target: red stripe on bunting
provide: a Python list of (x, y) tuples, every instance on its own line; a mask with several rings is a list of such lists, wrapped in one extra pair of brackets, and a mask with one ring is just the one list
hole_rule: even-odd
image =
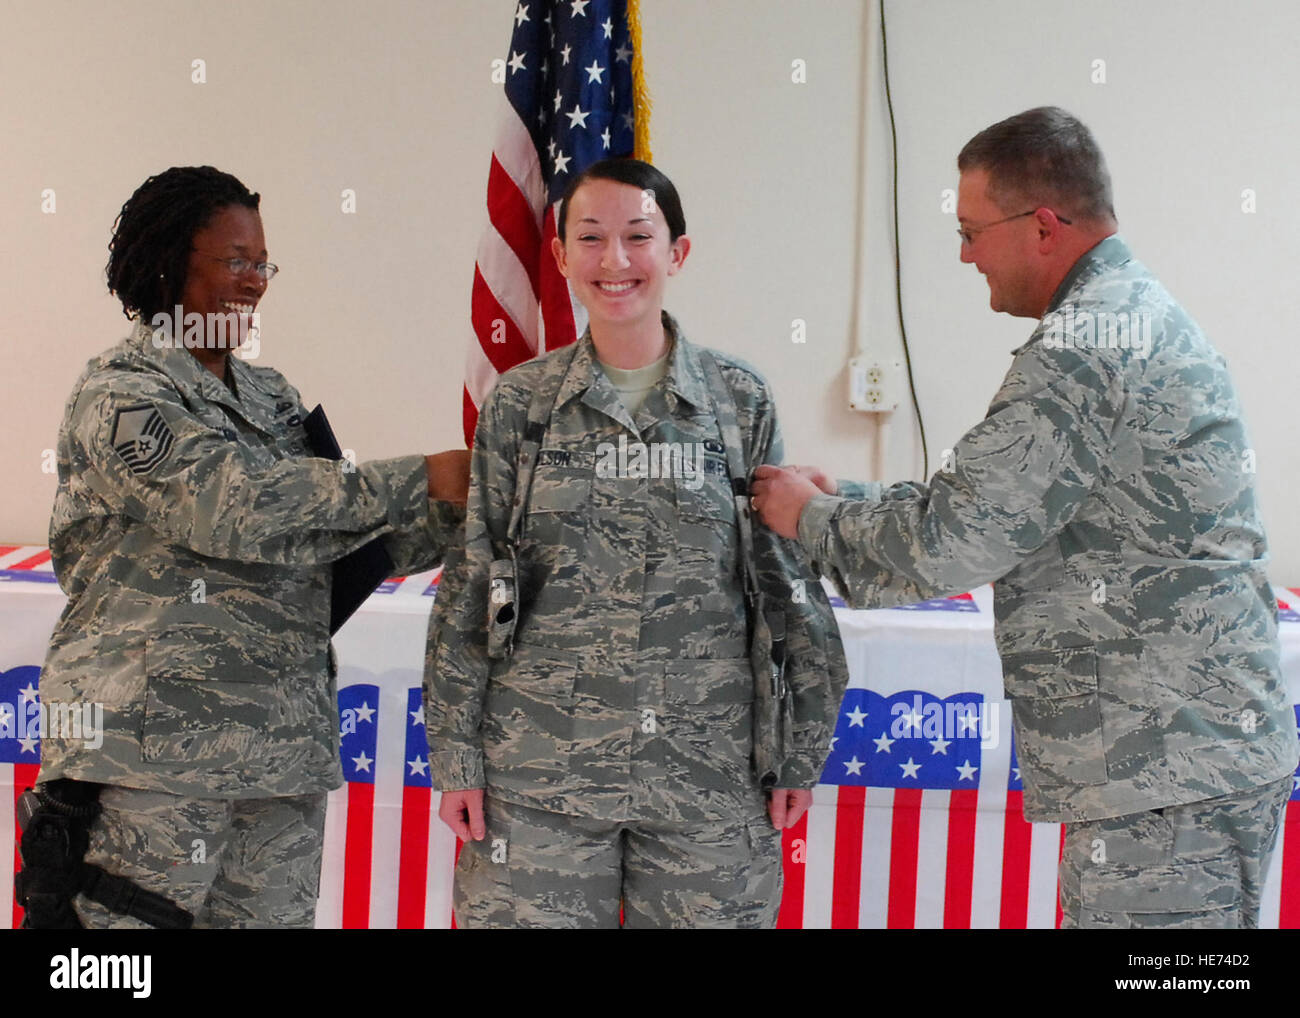
[(1060, 929), (1063, 913), (1060, 898), (1060, 888), (1059, 884), (1060, 862), (1063, 857), (1066, 833), (1066, 825), (1061, 823), (1060, 830), (1060, 840), (1058, 850), (1057, 879), (1055, 884), (1056, 890), (1055, 928)]
[(1279, 928), (1292, 929), (1300, 927), (1300, 806), (1294, 801), (1289, 801), (1286, 806), (1281, 846), (1282, 862), (1280, 897)]
[(397, 929), (424, 929), (428, 866), (431, 787), (408, 786), (403, 791), (399, 859)]
[(859, 927), (861, 870), (866, 788), (859, 786), (840, 786), (836, 817), (830, 926), (834, 929), (855, 929)]
[(947, 880), (945, 886), (944, 915), (943, 928), (969, 929), (971, 922), (978, 789), (957, 789), (950, 793), (948, 836), (947, 843)]
[(891, 833), (890, 868), (886, 929), (911, 929), (915, 927), (920, 808), (923, 790), (914, 788), (901, 788), (894, 791), (893, 823)]
[(348, 782), (343, 895), (341, 925), (342, 929), (366, 929), (369, 925), (370, 888), (372, 866), (374, 786), (368, 783)]
[(37, 554), (13, 564), (9, 565), (5, 568), (13, 570), (33, 569), (50, 561), (51, 557), (51, 553), (48, 549), (44, 549)]
[(999, 927), (1006, 929), (1027, 929), (1030, 864), (1032, 826), (1023, 819), (1023, 792), (1019, 790), (1008, 790), (1005, 816), (1002, 870), (1002, 891)]
[[(17, 822), (17, 801), (26, 789), (36, 785), (38, 778), (39, 764), (29, 764), (17, 763), (13, 765), (13, 794), (15, 813), (13, 855), (13, 872), (17, 873), (21, 867), (21, 857), (19, 849), (19, 842), (21, 835)], [(12, 922), (11, 929), (20, 929), (26, 912), (14, 898), (12, 909)]]
[(807, 848), (807, 811), (797, 823), (783, 832), (782, 841), (783, 891), (776, 925), (778, 929), (802, 929), (805, 888)]

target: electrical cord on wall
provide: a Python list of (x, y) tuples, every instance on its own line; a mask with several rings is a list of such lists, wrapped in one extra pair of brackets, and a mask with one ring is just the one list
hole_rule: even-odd
[(896, 299), (897, 313), (910, 392), (919, 431), (923, 456), (923, 471), (920, 480), (929, 481), (928, 453), (922, 415), (917, 396), (904, 317), (901, 284), (901, 238), (899, 228), (898, 187), (899, 166), (897, 147), (897, 133), (890, 84), (885, 16), (885, 0), (879, 0), (883, 73), (892, 142), (893, 181), (892, 186)]

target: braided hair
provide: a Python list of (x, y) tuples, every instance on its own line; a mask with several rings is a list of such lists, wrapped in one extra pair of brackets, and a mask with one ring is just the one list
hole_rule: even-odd
[(249, 191), (236, 177), (209, 166), (195, 167), (173, 167), (144, 181), (122, 207), (114, 223), (106, 270), (109, 292), (118, 297), (128, 318), (140, 317), (146, 321), (179, 303), (184, 291), (192, 239), (221, 209), (237, 204), (257, 211), (261, 195)]

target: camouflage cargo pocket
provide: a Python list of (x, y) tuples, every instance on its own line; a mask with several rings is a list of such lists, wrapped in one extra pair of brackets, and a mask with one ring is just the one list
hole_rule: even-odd
[[(541, 788), (552, 787), (566, 778), (573, 746), (575, 687), (578, 676), (577, 658), (565, 651), (517, 642), (512, 657), (495, 665), (488, 686), (481, 729), (486, 767), (491, 771), (507, 773), (511, 788), (529, 784)], [(500, 783), (489, 776), (490, 784)]]
[(146, 693), (141, 741), (142, 759), (150, 763), (197, 763), (222, 768), (259, 756), (276, 726), (285, 723), (282, 698), (264, 661), (253, 658), (246, 648), (246, 642), (218, 629), (204, 626), (186, 626), (170, 629), (149, 640), (145, 647)]
[(1051, 785), (1101, 785), (1108, 780), (1098, 689), (1097, 654), (1091, 646), (1010, 654), (1002, 658), (1006, 696), (1011, 700), (1018, 759), (1029, 783)]
[(1100, 865), (1083, 872), (1080, 885), (1081, 911), (1079, 928), (1174, 929), (1234, 929), (1240, 926), (1237, 865), (1233, 858), (1194, 863), (1137, 867), (1118, 865)]
[(750, 760), (752, 747), (753, 678), (749, 658), (732, 659), (706, 659), (669, 661), (665, 667), (664, 712), (660, 734), (665, 738), (665, 764), (670, 780), (687, 787), (737, 791), (750, 787), (754, 781)]

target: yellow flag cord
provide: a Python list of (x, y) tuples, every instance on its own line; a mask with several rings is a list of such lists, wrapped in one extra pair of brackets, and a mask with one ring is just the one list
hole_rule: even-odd
[(645, 79), (642, 43), (640, 0), (627, 0), (627, 19), (633, 52), (632, 59), (633, 93), (634, 157), (647, 162), (653, 162), (650, 148), (650, 115), (652, 106)]

